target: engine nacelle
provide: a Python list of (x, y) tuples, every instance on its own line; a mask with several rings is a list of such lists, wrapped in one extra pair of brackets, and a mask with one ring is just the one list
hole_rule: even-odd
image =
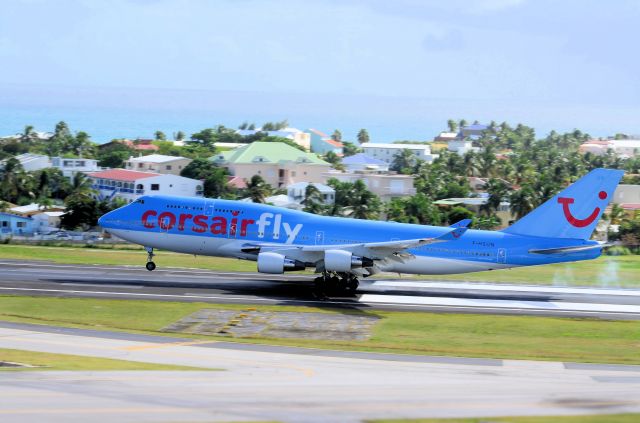
[(263, 252), (258, 254), (257, 262), (258, 272), (262, 273), (277, 274), (281, 274), (287, 271), (304, 270), (305, 266), (303, 262), (286, 258), (284, 255), (274, 252)]
[(369, 267), (373, 266), (373, 260), (369, 258), (357, 256), (354, 256), (351, 252), (343, 250), (326, 250), (324, 257), (324, 266), (327, 271), (344, 272), (348, 272), (354, 268)]

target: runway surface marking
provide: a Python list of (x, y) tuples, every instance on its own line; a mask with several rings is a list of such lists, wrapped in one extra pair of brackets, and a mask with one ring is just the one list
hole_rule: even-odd
[(504, 300), (480, 299), (474, 299), (443, 297), (412, 296), (394, 295), (365, 294), (361, 296), (360, 301), (364, 303), (382, 303), (449, 306), (472, 307), (514, 308), (523, 309), (539, 309), (563, 311), (581, 311), (627, 313), (640, 314), (640, 305), (610, 304), (587, 303), (542, 301), (526, 301), (522, 300), (518, 301)]
[(640, 290), (636, 289), (604, 288), (572, 287), (563, 287), (534, 285), (491, 284), (483, 282), (472, 283), (462, 282), (398, 281), (392, 280), (377, 280), (372, 282), (372, 286), (389, 287), (430, 288), (457, 289), (500, 291), (529, 292), (536, 293), (562, 293), (575, 294), (598, 295), (631, 296), (636, 296), (640, 297)]
[(386, 305), (407, 308), (416, 308), (426, 306), (437, 308), (468, 310), (476, 309), (502, 311), (519, 311), (523, 310), (540, 311), (552, 311), (556, 313), (573, 313), (577, 312), (597, 315), (605, 313), (614, 315), (627, 314), (635, 315), (640, 313), (640, 306), (635, 305), (555, 302), (472, 299), (465, 299), (449, 297), (406, 296), (394, 295), (362, 294), (360, 298), (353, 301), (336, 301), (328, 300), (324, 301), (255, 297), (236, 297), (224, 295), (164, 294), (129, 292), (47, 289), (32, 288), (0, 287), (4, 291), (64, 293), (78, 295), (122, 296), (131, 297), (185, 299), (216, 299), (226, 301), (251, 301), (267, 303), (312, 304), (347, 305), (352, 306), (356, 304), (366, 305), (371, 304)]

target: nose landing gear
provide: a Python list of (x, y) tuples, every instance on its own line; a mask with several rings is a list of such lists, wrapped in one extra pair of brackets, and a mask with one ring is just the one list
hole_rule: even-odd
[(148, 271), (152, 271), (156, 268), (156, 264), (153, 262), (153, 258), (155, 254), (153, 252), (153, 248), (151, 247), (145, 247), (146, 250), (148, 254), (147, 261), (146, 265), (145, 266)]

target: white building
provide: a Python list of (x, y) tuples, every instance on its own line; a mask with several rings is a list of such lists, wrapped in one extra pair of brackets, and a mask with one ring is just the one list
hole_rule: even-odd
[(581, 153), (585, 153), (589, 152), (595, 155), (605, 155), (610, 149), (616, 156), (623, 157), (634, 157), (640, 155), (640, 139), (623, 139), (619, 140), (609, 139), (607, 140), (590, 140), (580, 145), (579, 150)]
[(342, 162), (347, 172), (389, 172), (389, 163), (383, 160), (371, 157), (363, 153), (357, 153), (357, 154), (343, 158)]
[(439, 156), (432, 154), (429, 144), (412, 144), (378, 143), (364, 143), (360, 146), (366, 155), (386, 162), (390, 164), (392, 163), (396, 155), (407, 149), (413, 152), (413, 154), (419, 159), (430, 163)]
[(621, 204), (640, 204), (640, 185), (623, 184), (619, 184), (614, 192), (613, 201), (611, 202)]
[[(20, 163), (25, 171), (35, 171), (51, 167), (52, 165), (50, 158), (48, 156), (29, 153), (25, 153), (14, 157), (20, 162)], [(0, 168), (4, 168), (4, 164), (6, 163), (6, 159), (0, 162)]]
[(53, 157), (51, 160), (51, 166), (60, 169), (65, 177), (72, 179), (76, 173), (81, 172), (85, 173), (97, 171), (101, 168), (98, 167), (98, 161), (94, 159), (80, 158), (69, 158)]
[(448, 142), (447, 147), (449, 151), (455, 152), (460, 155), (463, 155), (471, 151), (477, 152), (479, 149), (472, 146), (472, 141), (469, 139), (456, 139)]
[(287, 194), (289, 199), (298, 203), (301, 203), (304, 199), (306, 190), (309, 185), (312, 185), (316, 187), (320, 193), (324, 204), (334, 204), (335, 200), (335, 190), (331, 187), (327, 185), (319, 183), (299, 182), (287, 186)]
[(146, 156), (134, 157), (130, 157), (125, 164), (126, 169), (147, 172), (155, 172), (163, 174), (168, 174), (179, 175), (184, 168), (193, 161), (191, 159), (179, 156), (172, 156), (157, 154), (151, 154)]
[(279, 130), (268, 131), (264, 131), (260, 128), (253, 130), (238, 130), (235, 132), (242, 136), (246, 136), (253, 135), (259, 132), (264, 132), (269, 136), (286, 138), (292, 140), (297, 144), (302, 147), (307, 151), (310, 151), (311, 147), (311, 135), (296, 128), (291, 127), (287, 127)]
[(87, 174), (92, 180), (92, 186), (98, 193), (101, 199), (121, 198), (128, 202), (132, 201), (143, 195), (163, 195), (184, 196), (191, 197), (203, 195), (203, 185), (202, 181), (183, 177), (175, 175), (135, 171), (123, 169), (112, 169)]

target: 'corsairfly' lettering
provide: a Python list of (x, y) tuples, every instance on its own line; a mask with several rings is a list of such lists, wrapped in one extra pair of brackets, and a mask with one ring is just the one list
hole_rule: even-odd
[[(279, 213), (264, 212), (259, 217), (257, 222), (253, 219), (238, 219), (235, 214), (231, 219), (221, 216), (194, 215), (186, 213), (182, 213), (177, 216), (173, 212), (165, 211), (159, 214), (154, 210), (147, 210), (142, 214), (141, 223), (146, 229), (153, 229), (157, 227), (164, 231), (176, 230), (180, 232), (189, 231), (201, 234), (207, 232), (213, 235), (226, 235), (233, 238), (249, 236), (251, 232), (250, 225), (257, 225), (257, 238), (265, 238), (270, 231), (270, 239), (279, 240), (284, 233), (286, 237), (285, 244), (293, 243), (303, 227), (303, 223), (292, 225), (283, 220), (283, 215)], [(191, 221), (190, 226), (187, 221)]]

